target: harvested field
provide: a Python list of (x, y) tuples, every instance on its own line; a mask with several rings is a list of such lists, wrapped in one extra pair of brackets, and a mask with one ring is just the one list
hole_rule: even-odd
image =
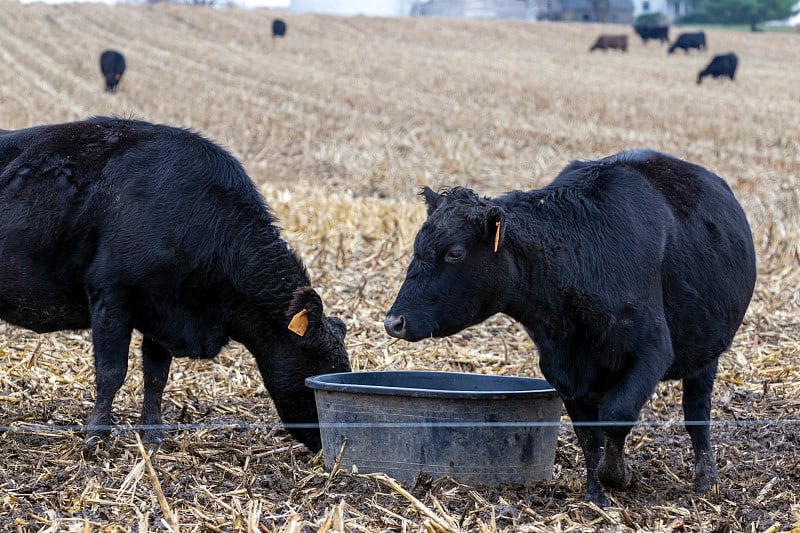
[[(372, 19), (280, 14), (289, 24), (286, 38), (272, 42), (269, 29), (275, 13), (175, 6), (27, 5), (0, 2), (0, 128), (11, 129), (108, 113), (193, 128), (228, 147), (244, 164), (285, 227), (284, 237), (303, 257), (329, 311), (348, 324), (347, 346), (355, 369), (429, 369), (540, 376), (534, 346), (519, 326), (502, 316), (450, 338), (410, 344), (388, 338), (381, 322), (404, 276), (414, 234), (425, 212), (416, 194), (421, 186), (467, 185), (484, 195), (545, 185), (569, 160), (596, 158), (629, 148), (652, 147), (703, 165), (727, 179), (749, 215), (759, 260), (759, 278), (752, 304), (730, 352), (723, 356), (713, 400), (712, 438), (723, 483), (719, 494), (703, 498), (693, 493), (691, 444), (681, 425), (680, 386), (668, 382), (657, 388), (627, 446), (638, 479), (634, 490), (612, 494), (615, 506), (604, 511), (583, 502), (583, 460), (566, 416), (560, 432), (554, 479), (531, 486), (494, 489), (464, 486), (447, 479), (423, 480), (414, 487), (400, 487), (384, 477), (325, 472), (320, 459), (290, 439), (281, 426), (249, 353), (234, 343), (214, 361), (175, 360), (164, 397), (164, 419), (172, 425), (169, 442), (149, 454), (139, 449), (134, 430), (141, 403), (141, 362), (135, 341), (128, 378), (114, 405), (119, 428), (107, 444), (86, 448), (79, 432), (93, 405), (95, 380), (88, 332), (39, 335), (0, 323), (0, 531), (163, 531), (288, 532), (311, 531), (800, 531), (800, 146), (800, 35), (708, 31), (709, 54), (667, 54), (664, 46), (642, 44), (628, 27), (425, 19)], [(104, 48), (115, 48), (126, 55), (128, 67), (116, 94), (105, 94), (96, 59)], [(713, 55), (733, 50), (741, 57), (736, 81), (694, 80)], [(587, 52), (598, 33), (630, 33), (629, 52)]]

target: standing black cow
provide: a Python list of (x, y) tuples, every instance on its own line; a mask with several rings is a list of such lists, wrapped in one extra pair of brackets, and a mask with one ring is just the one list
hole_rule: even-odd
[[(126, 375), (132, 329), (143, 333), (144, 398), (141, 416), (143, 440), (156, 443), (163, 439), (161, 400), (172, 357), (213, 358), (230, 339), (242, 342), (254, 356), (265, 385), (290, 432), (313, 451), (321, 448), (314, 394), (304, 386), (304, 379), (314, 374), (350, 370), (344, 343), (345, 327), (340, 320), (324, 316), (321, 299), (311, 286), (304, 264), (280, 237), (273, 216), (238, 161), (217, 145), (192, 132), (166, 126), (112, 118), (95, 118), (80, 122), (36, 127), (2, 134), (0, 144), (0, 319), (39, 332), (91, 327), (96, 371), (97, 399), (85, 429), (90, 437), (105, 435), (110, 427), (112, 402)], [(293, 315), (296, 333), (286, 329)]]
[(620, 50), (624, 52), (627, 51), (628, 43), (628, 36), (623, 34), (619, 35), (608, 35), (604, 34), (599, 36), (589, 51), (591, 52), (597, 49), (603, 50), (614, 49)]
[(655, 40), (659, 40), (661, 44), (668, 43), (669, 41), (669, 26), (665, 25), (638, 25), (634, 27), (635, 31), (640, 37), (646, 46), (648, 40), (652, 39)]
[(105, 79), (105, 90), (108, 92), (115, 92), (117, 86), (121, 79), (126, 67), (124, 56), (119, 52), (112, 50), (106, 50), (100, 54), (100, 69)]
[(274, 19), (272, 23), (272, 35), (273, 39), (276, 37), (284, 37), (287, 30), (287, 26), (285, 22), (281, 19)]
[(668, 53), (671, 54), (677, 49), (682, 48), (686, 54), (690, 48), (694, 48), (699, 51), (707, 49), (707, 43), (705, 33), (701, 31), (702, 32), (686, 32), (679, 35), (678, 37), (668, 49)]
[(424, 188), (428, 217), (414, 240), (414, 253), (404, 282), (384, 322), (390, 336), (413, 341), (452, 334), (501, 312), (521, 322), (537, 346), (543, 375), (561, 393), (585, 457), (587, 472), (587, 499), (603, 506), (609, 503), (600, 486), (623, 490), (631, 484), (631, 471), (624, 461), (624, 441), (660, 379), (683, 379), (683, 409), (695, 456), (695, 486), (698, 492), (709, 492), (719, 479), (711, 449), (709, 427), (711, 393), (720, 354), (728, 348), (742, 320), (754, 288), (756, 265), (753, 243), (746, 216), (725, 181), (708, 170), (661, 153), (647, 150), (621, 153), (599, 161), (570, 163), (546, 188), (527, 192), (514, 191), (497, 198), (480, 198), (468, 189), (455, 188), (440, 194)]
[(732, 52), (726, 54), (716, 55), (705, 69), (698, 73), (697, 84), (701, 84), (703, 77), (710, 75), (715, 78), (726, 76), (728, 76), (733, 82), (738, 63), (738, 58), (736, 54)]

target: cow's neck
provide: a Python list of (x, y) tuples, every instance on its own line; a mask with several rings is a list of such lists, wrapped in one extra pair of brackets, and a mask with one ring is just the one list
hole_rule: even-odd
[(301, 287), (310, 285), (309, 277), (301, 260), (278, 235), (278, 228), (273, 228), (268, 232), (248, 236), (242, 246), (237, 260), (241, 262), (238, 266), (239, 279), (235, 282), (237, 295), (230, 303), (230, 308), (235, 320), (242, 322), (244, 326), (257, 328), (283, 326), (288, 322), (286, 314), (295, 290)]
[(553, 209), (543, 209), (539, 199), (541, 194), (537, 191), (531, 195), (532, 215), (525, 226), (508, 232), (507, 253), (512, 254), (506, 262), (507, 275), (512, 280), (508, 285), (503, 312), (529, 328), (548, 320), (549, 316), (560, 311), (551, 307), (558, 299), (552, 297), (552, 291), (559, 291), (561, 280), (556, 274), (563, 266), (570, 243), (560, 218), (552, 214)]

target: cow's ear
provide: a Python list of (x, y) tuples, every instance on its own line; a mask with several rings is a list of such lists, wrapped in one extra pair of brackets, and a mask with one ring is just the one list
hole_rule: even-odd
[(507, 231), (508, 219), (504, 210), (498, 206), (491, 206), (487, 211), (485, 221), (486, 233), (490, 240), (494, 252), (496, 253), (503, 247)]
[(299, 336), (304, 336), (307, 330), (317, 328), (322, 324), (323, 316), (323, 307), (321, 299), (317, 292), (311, 286), (305, 286), (299, 288), (294, 291), (292, 300), (286, 312), (287, 319), (289, 319), (288, 329)]
[(424, 186), (420, 194), (424, 199), (427, 209), (427, 216), (430, 217), (431, 215), (440, 204), (443, 199), (442, 195), (439, 194), (428, 187)]

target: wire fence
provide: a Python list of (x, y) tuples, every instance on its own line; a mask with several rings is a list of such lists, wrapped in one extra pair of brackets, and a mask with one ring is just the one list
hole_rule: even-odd
[[(166, 431), (194, 431), (198, 430), (243, 431), (289, 429), (405, 429), (426, 428), (430, 429), (487, 428), (521, 428), (646, 426), (644, 427), (701, 426), (717, 427), (724, 426), (800, 426), (800, 419), (740, 419), (736, 420), (681, 421), (640, 421), (636, 422), (614, 421), (585, 421), (581, 422), (561, 421), (520, 421), (510, 422), (480, 421), (392, 422), (346, 422), (322, 423), (190, 423), (151, 425), (124, 424), (94, 427), (93, 431), (105, 432), (116, 431), (143, 431), (160, 429)], [(49, 432), (78, 433), (85, 431), (85, 427), (81, 425), (69, 425), (20, 423), (0, 426), (0, 433), (34, 433)]]

